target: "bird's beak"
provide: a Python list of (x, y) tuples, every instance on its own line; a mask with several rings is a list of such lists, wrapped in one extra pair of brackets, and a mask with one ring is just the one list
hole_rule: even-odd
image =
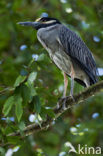
[(20, 22), (16, 23), (19, 24), (23, 26), (31, 26), (35, 28), (36, 28), (41, 24), (38, 22)]

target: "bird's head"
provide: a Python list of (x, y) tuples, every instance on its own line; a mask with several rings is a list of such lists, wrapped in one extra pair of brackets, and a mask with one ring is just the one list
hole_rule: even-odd
[(38, 19), (34, 22), (19, 22), (18, 24), (22, 25), (23, 26), (31, 26), (37, 30), (41, 28), (43, 28), (48, 27), (53, 25), (60, 24), (60, 21), (58, 19), (54, 18), (47, 17), (43, 17)]

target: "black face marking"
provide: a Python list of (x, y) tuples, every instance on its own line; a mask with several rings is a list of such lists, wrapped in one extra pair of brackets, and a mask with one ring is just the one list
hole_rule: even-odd
[(55, 21), (55, 22), (60, 24), (60, 21), (58, 19), (54, 18), (47, 17), (43, 17), (39, 19), (40, 22), (44, 22)]
[(39, 22), (39, 25), (36, 27), (35, 27), (37, 30), (41, 28), (45, 28), (51, 26), (58, 24), (61, 24), (59, 20), (55, 18), (45, 17), (43, 17), (38, 19), (35, 21)]

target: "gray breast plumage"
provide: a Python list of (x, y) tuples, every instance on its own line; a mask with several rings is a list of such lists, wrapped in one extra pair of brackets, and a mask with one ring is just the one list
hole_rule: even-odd
[(48, 28), (43, 28), (39, 30), (38, 29), (37, 35), (38, 39), (43, 46), (48, 52), (50, 57), (57, 66), (59, 68), (66, 73), (70, 74), (68, 73), (70, 73), (71, 62), (72, 64), (70, 57), (64, 52), (62, 47), (58, 41), (58, 33), (57, 28), (58, 30), (58, 25), (54, 25), (56, 26), (52, 26)]

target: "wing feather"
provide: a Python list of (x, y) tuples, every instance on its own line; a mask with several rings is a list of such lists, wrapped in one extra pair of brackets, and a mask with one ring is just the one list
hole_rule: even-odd
[(68, 28), (66, 26), (62, 25), (59, 30), (59, 39), (64, 50), (72, 59), (76, 61), (81, 68), (86, 72), (90, 79), (92, 85), (93, 84), (97, 82), (97, 69), (95, 61), (93, 56), (91, 52), (86, 45), (76, 33), (72, 31)]

